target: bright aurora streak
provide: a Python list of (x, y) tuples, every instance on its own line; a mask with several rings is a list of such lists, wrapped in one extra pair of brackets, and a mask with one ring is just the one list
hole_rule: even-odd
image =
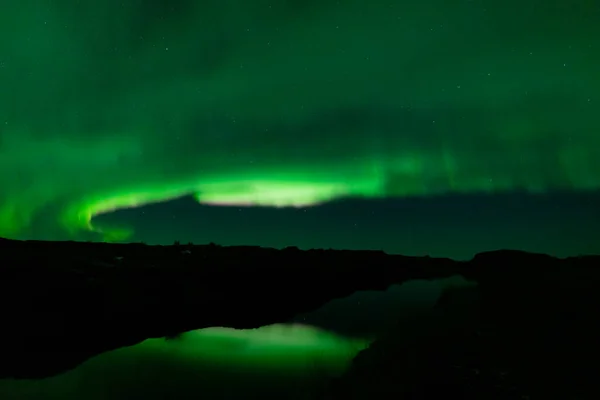
[(93, 216), (192, 196), (201, 204), (283, 207), (307, 207), (345, 198), (378, 199), (519, 192), (542, 193), (600, 190), (600, 135), (598, 66), (600, 62), (600, 4), (586, 0), (552, 3), (540, 0), (499, 2), (484, 0), (457, 2), (307, 1), (105, 1), (60, 3), (21, 0), (3, 8), (0, 23), (6, 33), (0, 39), (0, 236), (17, 238), (72, 239), (89, 238), (89, 231), (101, 233), (100, 240), (127, 240), (136, 237), (131, 227), (94, 225)]

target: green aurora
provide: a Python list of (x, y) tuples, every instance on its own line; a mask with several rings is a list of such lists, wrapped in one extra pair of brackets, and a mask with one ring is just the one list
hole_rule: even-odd
[(272, 1), (261, 0), (153, 1), (56, 1), (22, 0), (3, 7), (0, 22), (4, 33), (0, 40), (0, 236), (22, 239), (42, 230), (45, 239), (82, 238), (88, 230), (101, 233), (104, 240), (125, 240), (133, 234), (130, 228), (93, 226), (93, 216), (192, 195), (201, 203), (273, 206), (311, 206), (346, 197), (379, 198), (479, 193), (579, 191), (600, 190), (600, 45), (600, 4), (591, 0), (572, 0), (568, 2), (475, 0), (456, 3), (431, 0), (416, 2), (304, 0)]

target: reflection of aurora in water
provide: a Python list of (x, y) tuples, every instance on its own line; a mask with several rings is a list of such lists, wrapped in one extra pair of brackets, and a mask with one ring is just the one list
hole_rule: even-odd
[(211, 328), (189, 332), (174, 340), (150, 339), (138, 345), (103, 354), (92, 359), (76, 369), (59, 376), (37, 381), (0, 381), (0, 399), (42, 400), (51, 399), (87, 399), (94, 400), (143, 398), (149, 399), (178, 398), (251, 398), (253, 394), (265, 398), (301, 398), (325, 383), (329, 377), (341, 374), (355, 355), (369, 344), (366, 340), (347, 339), (310, 326), (277, 324), (252, 330), (236, 330), (225, 328)]
[(149, 400), (183, 398), (227, 399), (252, 398), (252, 394), (262, 399), (306, 398), (309, 393), (322, 387), (330, 378), (344, 372), (355, 355), (369, 344), (370, 340), (360, 338), (374, 338), (384, 333), (405, 314), (431, 310), (444, 289), (470, 285), (463, 277), (453, 277), (432, 281), (415, 280), (399, 285), (393, 285), (385, 291), (359, 291), (348, 297), (331, 301), (316, 311), (298, 315), (292, 323), (271, 325), (252, 330), (238, 330), (216, 327), (188, 332), (175, 340), (149, 339), (138, 345), (106, 353), (93, 358), (79, 367), (62, 375), (39, 381), (0, 381), (0, 399), (45, 400), (51, 398), (64, 399), (117, 400), (143, 397)]
[[(343, 371), (349, 360), (359, 351), (369, 345), (367, 340), (345, 338), (314, 327), (297, 324), (276, 324), (252, 330), (238, 330), (226, 328), (211, 328), (189, 332), (176, 345), (176, 351), (180, 351), (193, 359), (226, 364), (231, 367), (245, 368), (249, 366), (258, 371), (263, 370), (285, 372), (293, 371), (314, 373), (314, 369), (331, 374), (337, 374)], [(162, 344), (149, 342), (148, 346)]]

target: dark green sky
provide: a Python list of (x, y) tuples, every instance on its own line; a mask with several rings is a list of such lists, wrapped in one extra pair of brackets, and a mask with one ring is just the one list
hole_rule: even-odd
[[(79, 1), (21, 0), (2, 7), (0, 49), (0, 236), (53, 239), (78, 238), (145, 240), (150, 242), (197, 241), (328, 247), (378, 247), (397, 252), (459, 256), (504, 245), (559, 254), (600, 251), (600, 235), (594, 223), (597, 196), (580, 192), (600, 190), (600, 4), (596, 0), (460, 1), (297, 1), (235, 0)], [(191, 197), (204, 204), (235, 205), (229, 208), (191, 207)], [(91, 221), (92, 216), (130, 207), (138, 208), (102, 216)], [(475, 217), (474, 209), (484, 209), (489, 218)], [(336, 202), (347, 197), (361, 197), (362, 201)], [(361, 215), (383, 215), (367, 222)], [(296, 210), (272, 208), (296, 205)], [(543, 214), (539, 202), (549, 207)]]

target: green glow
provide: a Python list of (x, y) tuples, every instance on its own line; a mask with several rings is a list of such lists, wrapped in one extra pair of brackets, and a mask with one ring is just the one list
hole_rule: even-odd
[(197, 195), (198, 202), (208, 204), (221, 204), (273, 206), (277, 207), (294, 206), (298, 207), (314, 205), (331, 199), (348, 192), (342, 183), (323, 184), (313, 183), (280, 182), (258, 181), (246, 181), (238, 183), (234, 181), (221, 184), (203, 186), (206, 190)]
[(211, 328), (185, 333), (177, 340), (149, 339), (138, 345), (102, 354), (89, 360), (77, 368), (64, 374), (43, 380), (27, 381), (0, 380), (0, 397), (5, 398), (18, 398), (24, 400), (45, 400), (49, 398), (83, 398), (95, 400), (116, 399), (125, 399), (142, 396), (147, 399), (160, 398), (166, 394), (190, 395), (211, 398), (223, 398), (225, 392), (232, 391), (246, 395), (272, 393), (278, 394), (279, 398), (288, 398), (293, 393), (299, 393), (344, 372), (354, 356), (368, 345), (367, 340), (347, 339), (310, 326), (296, 325), (271, 325), (252, 330), (236, 330), (225, 328)]
[(349, 196), (373, 198), (483, 192), (582, 190), (600, 189), (600, 121), (597, 116), (600, 81), (595, 78), (600, 60), (594, 39), (600, 32), (589, 2), (577, 1), (566, 11), (539, 0), (516, 16), (508, 3), (468, 6), (349, 1), (342, 7), (333, 2), (310, 2), (302, 7), (264, 2), (193, 3), (164, 17), (147, 5), (108, 1), (86, 7), (49, 5), (31, 13), (35, 0), (13, 2), (0, 16), (0, 25), (12, 30), (0, 44), (0, 236), (23, 238), (43, 226), (45, 238), (78, 237), (86, 230), (101, 233), (106, 240), (122, 240), (133, 234), (128, 227), (94, 227), (92, 217), (120, 208), (135, 207), (192, 194), (202, 203), (305, 207)]
[[(254, 370), (289, 372), (308, 374), (313, 373), (315, 368), (332, 376), (341, 374), (355, 355), (368, 346), (368, 340), (347, 339), (310, 326), (278, 324), (251, 330), (238, 330), (226, 328), (209, 328), (184, 334), (182, 338), (174, 343), (174, 352), (180, 352), (186, 357), (199, 361), (227, 364), (228, 368), (250, 368)], [(149, 347), (165, 345), (159, 340), (145, 342)]]

